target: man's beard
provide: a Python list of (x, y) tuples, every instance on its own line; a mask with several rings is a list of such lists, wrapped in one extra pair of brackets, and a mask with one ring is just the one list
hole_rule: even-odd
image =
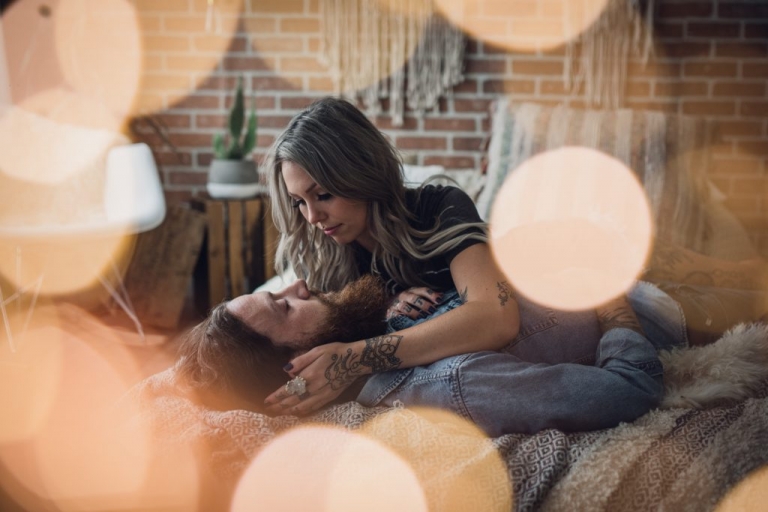
[(389, 302), (389, 297), (381, 280), (373, 275), (365, 275), (336, 292), (322, 293), (316, 293), (319, 300), (328, 307), (329, 312), (327, 320), (314, 338), (313, 346), (333, 342), (349, 342), (361, 340), (384, 334), (386, 330), (386, 312)]

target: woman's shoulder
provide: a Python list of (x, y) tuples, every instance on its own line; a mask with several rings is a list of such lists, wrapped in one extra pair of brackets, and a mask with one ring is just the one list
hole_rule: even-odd
[(449, 185), (424, 185), (416, 189), (409, 189), (406, 193), (408, 207), (414, 213), (426, 213), (431, 211), (437, 213), (449, 206), (470, 207), (475, 210), (474, 204), (469, 196), (461, 189), (457, 187)]

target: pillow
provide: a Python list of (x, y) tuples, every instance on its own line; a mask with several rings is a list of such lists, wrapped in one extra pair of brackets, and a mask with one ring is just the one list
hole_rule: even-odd
[(513, 104), (505, 97), (494, 103), (486, 182), (477, 200), (478, 211), (483, 219), (488, 220), (494, 198), (508, 175), (528, 158), (545, 151), (565, 146), (582, 146), (597, 149), (624, 162), (644, 186), (655, 222), (658, 236), (679, 245), (700, 249), (711, 228), (707, 221), (706, 207), (709, 197), (709, 189), (705, 178), (709, 160), (704, 149), (709, 145), (711, 129), (708, 123), (700, 119), (651, 111), (613, 110), (578, 110), (563, 106), (553, 107), (529, 103)]

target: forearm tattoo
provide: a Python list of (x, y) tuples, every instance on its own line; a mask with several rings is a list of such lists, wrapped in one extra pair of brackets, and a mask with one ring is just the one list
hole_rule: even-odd
[(597, 315), (600, 326), (603, 333), (615, 328), (626, 328), (637, 332), (643, 335), (643, 330), (638, 320), (636, 315), (627, 301), (622, 298), (610, 302), (597, 308)]
[(507, 281), (497, 282), (497, 287), (499, 291), (498, 297), (500, 301), (500, 305), (503, 306), (511, 299), (514, 298), (513, 292)]
[(373, 373), (384, 372), (398, 368), (402, 362), (395, 354), (403, 337), (398, 335), (383, 335), (366, 340), (366, 345), (362, 353), (360, 364), (364, 366), (370, 367)]
[(362, 374), (361, 362), (358, 360), (358, 356), (351, 348), (347, 348), (346, 354), (340, 356), (335, 354), (331, 356), (332, 363), (325, 369), (325, 376), (329, 385), (334, 390), (343, 389)]

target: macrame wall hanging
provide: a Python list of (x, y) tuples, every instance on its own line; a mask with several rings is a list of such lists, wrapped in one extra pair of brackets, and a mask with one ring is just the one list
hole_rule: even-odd
[(326, 0), (321, 3), (321, 18), (323, 37), (322, 54), (331, 71), (335, 92), (351, 98), (360, 98), (371, 116), (381, 112), (381, 99), (389, 99), (389, 113), (395, 126), (402, 126), (405, 105), (421, 114), (435, 107), (439, 98), (464, 79), (462, 74), (465, 40), (463, 33), (434, 13), (431, 0), (396, 0), (385, 2), (374, 0)]
[[(579, 36), (565, 46), (565, 56), (564, 79), (569, 90), (576, 91), (583, 84), (585, 104), (592, 107), (617, 108), (623, 106), (628, 63), (630, 56), (639, 57), (643, 65), (647, 64), (649, 58), (652, 53), (654, 0), (608, 0), (605, 8), (597, 20)], [(568, 22), (564, 12), (564, 23)]]

